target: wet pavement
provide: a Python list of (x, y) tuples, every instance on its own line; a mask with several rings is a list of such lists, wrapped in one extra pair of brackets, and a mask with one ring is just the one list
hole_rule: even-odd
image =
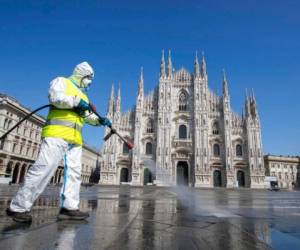
[(127, 186), (113, 187), (94, 186), (90, 187), (82, 187), (80, 209), (90, 212), (90, 218), (84, 222), (57, 221), (56, 216), (58, 212), (58, 197), (59, 187), (49, 186), (35, 204), (32, 211), (33, 223), (29, 226), (16, 223), (5, 215), (5, 209), (18, 187), (2, 185), (0, 189), (0, 249), (143, 249), (276, 249), (300, 249), (300, 192), (277, 192), (243, 189), (236, 190), (216, 189), (160, 188), (149, 186), (142, 188), (136, 188)]

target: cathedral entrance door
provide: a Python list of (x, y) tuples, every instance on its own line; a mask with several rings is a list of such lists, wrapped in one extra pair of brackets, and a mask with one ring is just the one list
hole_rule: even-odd
[(151, 171), (147, 168), (145, 168), (144, 171), (144, 185), (148, 185), (146, 184), (151, 183), (153, 182), (153, 177)]
[(215, 170), (213, 174), (214, 187), (221, 187), (222, 185), (221, 171), (219, 170)]
[(177, 185), (183, 185), (188, 186), (189, 177), (188, 174), (188, 166), (187, 162), (183, 161), (179, 161), (177, 165)]
[(128, 172), (129, 172), (127, 168), (122, 168), (120, 174), (120, 183), (124, 182), (128, 182), (128, 174), (129, 176)]
[(239, 170), (238, 172), (237, 170), (237, 179), (239, 187), (245, 187), (245, 175), (243, 171)]

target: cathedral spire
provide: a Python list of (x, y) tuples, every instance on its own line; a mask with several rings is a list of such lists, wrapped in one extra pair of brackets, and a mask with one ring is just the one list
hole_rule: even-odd
[(206, 62), (204, 54), (204, 52), (202, 52), (202, 60), (201, 67), (201, 71), (200, 71), (202, 79), (203, 79), (207, 76), (206, 67)]
[(160, 77), (164, 78), (166, 74), (165, 67), (165, 61), (164, 54), (164, 50), (162, 50), (162, 54), (160, 66)]
[(118, 93), (116, 100), (116, 112), (121, 112), (121, 95), (120, 84), (119, 82)]
[(108, 114), (111, 114), (111, 116), (114, 112), (114, 85), (112, 82), (111, 92), (108, 105)]
[(173, 66), (172, 65), (171, 55), (171, 51), (169, 49), (168, 63), (167, 67), (168, 73), (168, 77), (171, 77), (172, 73)]
[(138, 82), (138, 94), (139, 96), (144, 94), (144, 80), (143, 71), (143, 67), (141, 67), (140, 78)]
[(247, 89), (246, 89), (245, 104), (245, 115), (247, 119), (249, 116), (251, 116), (250, 103), (250, 102)]
[(228, 98), (229, 94), (228, 93), (228, 87), (226, 75), (224, 68), (223, 70), (223, 82), (222, 80), (223, 88), (223, 96), (224, 98)]
[(195, 54), (194, 69), (194, 74), (195, 78), (198, 78), (200, 74), (199, 65), (197, 52), (197, 50)]
[(254, 90), (252, 89), (251, 93), (251, 97), (252, 101), (251, 99), (252, 112), (255, 117), (259, 116), (258, 115), (256, 101), (254, 93)]
[(253, 88), (251, 92), (252, 96), (252, 102), (256, 104), (256, 100), (255, 97)]
[(242, 119), (243, 121), (244, 119), (244, 106), (242, 109), (242, 115), (241, 113)]

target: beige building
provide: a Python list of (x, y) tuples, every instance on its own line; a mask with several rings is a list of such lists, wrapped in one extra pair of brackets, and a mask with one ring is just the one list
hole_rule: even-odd
[[(45, 120), (42, 116), (34, 115), (24, 122), (7, 136), (4, 141), (0, 142), (0, 177), (11, 178), (11, 182), (17, 184), (22, 183), (25, 174), (36, 159), (39, 151), (41, 140), (41, 130)], [(11, 97), (0, 93), (0, 134), (1, 136), (25, 116), (31, 112), (29, 109), (21, 105), (18, 101)], [(83, 146), (82, 169), (82, 183), (88, 183), (91, 175), (98, 165), (100, 154), (94, 149), (86, 145)], [(63, 164), (60, 164), (55, 174), (50, 181), (51, 184), (56, 184), (62, 182), (63, 170)]]
[(88, 183), (90, 182), (90, 178), (94, 172), (95, 172), (96, 168), (100, 168), (100, 162), (101, 156), (97, 150), (91, 147), (86, 144), (83, 145), (82, 162), (82, 174), (81, 172), (82, 182), (84, 183)]
[(264, 159), (266, 171), (266, 176), (273, 176), (277, 177), (279, 187), (282, 188), (293, 189), (300, 186), (300, 157), (298, 156), (281, 156), (267, 155), (263, 157), (265, 158)]

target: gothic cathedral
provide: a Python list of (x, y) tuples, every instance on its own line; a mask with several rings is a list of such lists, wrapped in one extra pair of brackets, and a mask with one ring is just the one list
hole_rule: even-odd
[[(126, 145), (117, 136), (113, 136), (103, 144), (100, 177), (100, 184), (109, 184), (152, 185), (163, 186), (184, 185), (196, 187), (240, 187), (263, 188), (265, 173), (262, 149), (261, 128), (256, 102), (253, 92), (246, 95), (244, 110), (241, 117), (231, 109), (227, 80), (224, 71), (222, 83), (223, 93), (221, 97), (209, 90), (205, 59), (203, 54), (201, 65), (199, 65), (197, 53), (195, 57), (193, 74), (189, 73), (184, 67), (175, 72), (172, 65), (171, 55), (169, 51), (167, 68), (165, 64), (164, 52), (161, 59), (159, 82), (158, 86), (146, 96), (144, 92), (144, 82), (142, 69), (139, 81), (135, 107), (130, 111), (121, 114), (121, 101), (120, 86), (115, 99), (113, 85), (109, 100), (107, 117), (113, 121), (113, 126), (126, 138), (134, 142), (134, 149), (129, 151)], [(105, 134), (109, 133), (109, 129), (106, 129)]]

